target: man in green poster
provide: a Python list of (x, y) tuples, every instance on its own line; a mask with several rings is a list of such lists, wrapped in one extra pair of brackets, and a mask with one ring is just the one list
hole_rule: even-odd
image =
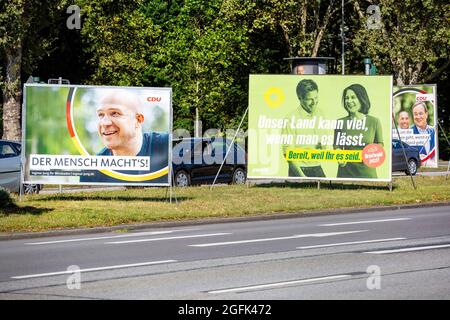
[[(289, 123), (292, 125), (288, 125), (282, 129), (282, 135), (291, 135), (293, 138), (293, 144), (286, 144), (281, 146), (285, 160), (287, 152), (291, 149), (314, 150), (326, 149), (321, 144), (321, 137), (326, 134), (331, 134), (326, 130), (322, 129), (318, 129), (319, 118), (323, 117), (318, 105), (319, 90), (317, 84), (313, 80), (307, 79), (303, 79), (297, 84), (296, 91), (300, 104), (296, 109), (289, 117)], [(319, 161), (305, 159), (303, 160), (287, 160), (289, 168), (288, 173), (288, 177), (326, 177)], [(301, 123), (305, 123), (302, 127)]]

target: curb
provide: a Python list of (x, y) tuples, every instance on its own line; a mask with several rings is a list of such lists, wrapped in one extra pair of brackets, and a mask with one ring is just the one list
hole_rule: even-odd
[(434, 203), (412, 204), (385, 206), (380, 206), (360, 208), (330, 209), (307, 212), (279, 213), (266, 213), (257, 215), (223, 218), (206, 218), (178, 221), (169, 221), (145, 223), (129, 224), (106, 227), (99, 227), (80, 229), (67, 229), (42, 232), (12, 233), (0, 233), (0, 241), (49, 237), (76, 235), (81, 235), (112, 232), (125, 229), (129, 231), (153, 228), (161, 228), (187, 226), (202, 225), (208, 224), (241, 222), (262, 221), (277, 219), (284, 219), (308, 217), (333, 215), (336, 214), (349, 214), (365, 212), (396, 210), (410, 209), (428, 207), (434, 207), (449, 206), (450, 202), (438, 202)]

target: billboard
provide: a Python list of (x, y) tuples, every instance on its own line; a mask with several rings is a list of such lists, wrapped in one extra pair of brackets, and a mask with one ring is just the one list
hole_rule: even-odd
[(436, 85), (409, 85), (407, 86), (394, 86), (393, 100), (394, 114), (394, 119), (399, 132), (393, 126), (393, 138), (398, 139), (400, 133), (400, 139), (419, 150), (422, 166), (438, 168), (438, 163), (437, 114)]
[(22, 180), (28, 183), (55, 184), (119, 185), (164, 186), (170, 185), (169, 172), (171, 161), (171, 141), (172, 119), (171, 88), (116, 87), (68, 85), (25, 84), (24, 90), (22, 162), (24, 167)]
[(383, 181), (391, 181), (391, 146), (392, 76), (349, 76), (327, 75), (250, 75), (249, 86), (249, 110), (248, 179), (293, 179)]

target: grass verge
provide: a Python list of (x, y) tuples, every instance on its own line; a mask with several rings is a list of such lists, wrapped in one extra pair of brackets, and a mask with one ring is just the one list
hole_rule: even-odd
[(321, 189), (317, 191), (317, 184), (308, 182), (301, 183), (273, 184), (246, 186), (218, 186), (211, 190), (207, 186), (175, 189), (178, 202), (170, 204), (166, 197), (167, 190), (163, 188), (133, 189), (109, 191), (81, 192), (62, 194), (26, 196), (21, 203), (16, 195), (12, 196), (15, 204), (7, 207), (0, 204), (0, 232), (32, 232), (71, 228), (85, 228), (160, 221), (177, 221), (188, 219), (223, 217), (234, 217), (250, 215), (268, 215), (274, 213), (309, 213), (316, 210), (328, 210), (337, 209), (450, 201), (450, 181), (442, 177), (432, 177), (416, 176), (415, 180), (418, 188), (414, 190), (408, 177), (394, 178), (392, 193), (388, 188), (386, 183), (335, 183), (321, 182)]

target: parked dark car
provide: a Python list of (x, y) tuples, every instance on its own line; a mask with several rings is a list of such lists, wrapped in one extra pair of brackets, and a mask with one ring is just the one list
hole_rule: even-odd
[[(392, 139), (392, 171), (404, 171), (408, 175), (415, 175), (420, 167), (421, 163), (419, 152), (416, 148), (410, 146), (406, 143), (396, 139)], [(403, 144), (406, 156), (406, 160), (403, 151), (402, 144)]]
[[(21, 144), (17, 142), (6, 140), (0, 140), (0, 187), (4, 188), (12, 192), (19, 192), (20, 190), (21, 159)], [(23, 192), (26, 194), (38, 193), (42, 189), (42, 185), (38, 184), (23, 184)]]
[[(194, 184), (209, 184), (213, 182), (220, 167), (231, 144), (231, 140), (223, 138), (190, 138), (181, 140), (175, 142), (172, 159), (174, 176), (174, 185), (182, 187)], [(218, 183), (225, 183), (244, 184), (246, 180), (247, 164), (247, 156), (245, 150), (234, 141), (216, 181)]]

